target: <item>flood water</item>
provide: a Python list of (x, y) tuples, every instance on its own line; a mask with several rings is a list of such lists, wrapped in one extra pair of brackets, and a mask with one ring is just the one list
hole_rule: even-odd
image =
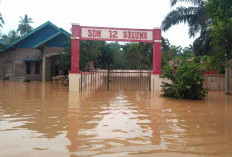
[(147, 157), (160, 156), (179, 157), (188, 156), (193, 157), (232, 156), (232, 95), (226, 95), (222, 92), (209, 92), (208, 97), (204, 100), (198, 101), (163, 98), (159, 97), (157, 93), (145, 91), (96, 91), (77, 93), (69, 93), (66, 88), (54, 88), (53, 83), (29, 82), (31, 83), (11, 82), (2, 82), (0, 85), (0, 157), (75, 157), (79, 156), (110, 157)]

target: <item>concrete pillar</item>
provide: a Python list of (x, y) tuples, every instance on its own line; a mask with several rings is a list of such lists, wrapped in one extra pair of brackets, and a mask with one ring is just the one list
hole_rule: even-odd
[(162, 80), (159, 76), (161, 75), (155, 74), (151, 74), (151, 84), (150, 82), (151, 88), (150, 87), (151, 91), (161, 91), (162, 87), (161, 86), (163, 79)]
[(79, 60), (80, 54), (79, 56), (80, 46), (80, 25), (78, 24), (73, 24), (72, 26), (72, 30), (71, 45), (71, 71), (69, 71), (73, 73), (77, 73), (81, 72), (79, 70)]
[(71, 70), (69, 72), (69, 91), (72, 92), (77, 92), (81, 91), (81, 74), (79, 68), (79, 62), (80, 40), (80, 35), (81, 31), (80, 28), (80, 24), (72, 24), (72, 28), (71, 47)]
[(46, 81), (46, 56), (43, 56), (42, 70), (42, 80), (43, 82)]
[(161, 42), (162, 44), (161, 35), (161, 28), (154, 28), (153, 33), (153, 41), (154, 39), (153, 48), (153, 69), (152, 73), (155, 74), (160, 74), (161, 72)]
[(150, 86), (151, 91), (160, 92), (162, 89), (161, 84), (162, 86), (162, 82), (172, 83), (171, 82), (171, 81), (167, 79), (160, 78), (160, 75), (158, 74), (151, 74), (151, 84), (150, 82), (151, 88)]
[(81, 91), (81, 73), (69, 73), (69, 91), (72, 92), (77, 92)]
[(161, 28), (154, 28), (153, 33), (153, 41), (154, 39), (153, 48), (153, 71), (151, 73), (151, 81), (150, 86), (151, 91), (161, 91), (162, 87), (161, 86), (163, 79), (160, 78), (161, 70), (161, 46), (162, 42), (161, 37)]

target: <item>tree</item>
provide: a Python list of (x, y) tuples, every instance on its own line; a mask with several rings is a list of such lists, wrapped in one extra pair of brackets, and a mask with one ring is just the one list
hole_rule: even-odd
[(222, 63), (224, 63), (226, 75), (226, 81), (225, 79), (226, 85), (225, 92), (229, 94), (229, 70), (230, 64), (229, 66), (230, 61), (232, 58), (232, 1), (230, 0), (208, 0), (206, 4), (206, 8), (209, 16), (210, 16), (212, 20), (212, 24), (210, 27), (210, 38), (211, 36), (212, 40), (210, 43), (213, 49), (214, 56)]
[[(0, 27), (3, 27), (4, 22), (1, 12), (0, 15)], [(0, 37), (1, 35), (1, 30), (0, 32)]]
[[(89, 41), (80, 41), (80, 70), (82, 71), (86, 71), (86, 65), (90, 62), (92, 61), (97, 62), (98, 57), (100, 56), (102, 51), (102, 47), (104, 46), (105, 42)], [(66, 47), (63, 52), (61, 52), (60, 56), (56, 63), (57, 66), (66, 73), (71, 67), (71, 49), (70, 47)], [(71, 41), (67, 41), (68, 45), (72, 46), (71, 45)]]
[(128, 68), (131, 69), (140, 69), (138, 70), (145, 69), (151, 69), (152, 67), (152, 44), (146, 43), (130, 43), (129, 45), (128, 43), (126, 47), (124, 47), (126, 61), (128, 62)]
[(174, 58), (178, 56), (178, 53), (180, 53), (181, 49), (180, 47), (177, 47), (170, 44), (168, 39), (162, 38), (162, 45), (161, 49), (162, 47), (161, 60), (161, 66), (163, 67), (168, 64), (169, 64), (170, 61), (174, 59)]
[(201, 55), (210, 54), (211, 50), (209, 44), (210, 42), (208, 25), (211, 24), (211, 19), (208, 15), (205, 6), (205, 0), (169, 0), (171, 1), (171, 5), (172, 7), (178, 4), (178, 2), (184, 2), (191, 5), (190, 7), (186, 7), (180, 6), (178, 7), (174, 10), (169, 13), (165, 18), (162, 23), (162, 27), (164, 31), (168, 30), (171, 26), (176, 25), (180, 23), (183, 23), (188, 24), (189, 28), (189, 37), (193, 37), (197, 35), (197, 33), (201, 35), (194, 41), (193, 46), (194, 53), (197, 55)]
[(69, 52), (65, 52), (67, 51), (63, 52), (63, 53), (61, 52), (59, 57), (57, 61), (56, 60), (56, 65), (59, 69), (63, 70), (64, 74), (67, 74), (68, 72), (69, 69), (70, 71), (71, 63), (71, 53)]
[(212, 49), (210, 45), (210, 43), (212, 39), (211, 39), (209, 34), (210, 32), (209, 28), (208, 30), (207, 28), (206, 30), (201, 32), (200, 36), (193, 42), (193, 50), (196, 55), (197, 56), (208, 55), (212, 55)]
[(124, 47), (117, 42), (110, 42), (112, 43), (108, 43), (110, 47), (113, 52), (114, 63), (112, 67), (114, 69), (128, 69), (128, 65), (125, 55), (125, 50), (124, 52), (122, 47)]
[[(113, 42), (107, 43), (103, 41), (80, 41), (80, 70), (83, 71), (89, 70), (85, 68), (89, 62), (94, 62), (94, 68), (113, 69), (139, 69), (139, 70), (143, 69), (152, 70), (152, 65), (153, 56), (152, 54), (153, 50), (152, 48), (152, 44), (148, 43), (127, 43), (122, 45), (117, 42)], [(187, 51), (189, 52), (191, 48), (187, 48), (183, 49), (181, 47), (177, 47), (170, 44), (168, 40), (163, 38), (162, 41), (162, 66), (166, 64), (175, 57), (179, 55), (183, 55), (182, 52)], [(67, 68), (65, 67), (70, 67), (70, 60), (71, 56), (70, 53), (71, 51), (69, 47), (62, 55), (56, 65), (65, 71)]]
[(109, 44), (105, 44), (102, 48), (101, 50), (101, 54), (98, 58), (97, 66), (102, 69), (108, 69), (108, 70), (112, 69), (115, 62), (114, 57), (114, 52), (112, 48)]
[(162, 92), (163, 92), (162, 96), (167, 97), (179, 98), (186, 99), (204, 99), (207, 93), (206, 90), (203, 86), (204, 79), (203, 72), (205, 70), (204, 66), (200, 63), (196, 62), (196, 58), (191, 54), (189, 54), (184, 57), (182, 56), (175, 58), (174, 62), (178, 67), (176, 71), (173, 66), (169, 65), (166, 65), (162, 70), (161, 78), (167, 79), (171, 81), (172, 82), (162, 82)]
[(162, 45), (161, 49), (162, 47), (161, 60), (161, 66), (163, 67), (171, 62), (173, 62), (174, 58), (180, 56), (186, 56), (190, 54), (188, 53), (193, 53), (193, 50), (192, 45), (188, 45), (190, 46), (188, 47), (183, 48), (179, 46), (175, 46), (170, 44), (168, 39), (162, 38)]
[(33, 23), (32, 18), (29, 18), (27, 14), (25, 14), (24, 18), (20, 16), (21, 21), (20, 19), (17, 31), (21, 34), (19, 35), (24, 35), (30, 32), (30, 31), (34, 28), (29, 25), (32, 23)]
[(0, 15), (0, 27), (3, 27), (1, 26), (5, 23), (4, 22), (1, 12)]
[(189, 4), (192, 4), (192, 6), (188, 7), (184, 7), (182, 6), (178, 7), (174, 10), (169, 13), (168, 14), (165, 18), (162, 23), (162, 27), (164, 31), (168, 30), (171, 26), (181, 23), (187, 23), (189, 27), (189, 36), (192, 37), (196, 35), (198, 33), (200, 33), (206, 29), (209, 22), (210, 22), (205, 10), (204, 4), (204, 0), (169, 0), (171, 1), (171, 5), (172, 7), (176, 5), (179, 2), (185, 2)]
[(4, 34), (3, 36), (2, 34), (2, 39), (8, 44), (10, 44), (19, 38), (19, 37), (18, 33), (14, 30), (10, 30), (12, 31), (9, 31), (8, 35)]
[(103, 41), (80, 41), (80, 70), (85, 71), (87, 70), (86, 67), (87, 66), (89, 62), (94, 62), (96, 67), (98, 65), (100, 64), (98, 64), (99, 60), (99, 56), (101, 56), (102, 51), (103, 47), (107, 44)]

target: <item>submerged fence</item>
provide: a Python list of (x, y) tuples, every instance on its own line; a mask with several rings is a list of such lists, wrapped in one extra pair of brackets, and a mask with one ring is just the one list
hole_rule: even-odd
[(141, 90), (145, 91), (146, 90), (150, 90), (150, 71), (145, 70), (141, 71), (137, 70), (110, 70), (112, 71), (104, 70), (100, 70), (96, 72), (84, 72), (82, 73), (81, 82), (81, 89), (82, 91), (101, 90)]

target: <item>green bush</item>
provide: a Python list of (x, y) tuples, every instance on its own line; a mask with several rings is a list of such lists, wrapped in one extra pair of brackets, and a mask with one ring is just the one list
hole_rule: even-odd
[(171, 83), (163, 82), (162, 83), (162, 96), (167, 97), (179, 98), (186, 99), (204, 99), (207, 93), (206, 89), (203, 86), (204, 78), (203, 74), (204, 68), (205, 70), (204, 65), (201, 64), (197, 62), (195, 57), (191, 53), (190, 55), (183, 57), (179, 57), (174, 59), (174, 64), (178, 67), (176, 71), (173, 66), (169, 65), (165, 66), (162, 70), (161, 78), (167, 79), (171, 81)]

